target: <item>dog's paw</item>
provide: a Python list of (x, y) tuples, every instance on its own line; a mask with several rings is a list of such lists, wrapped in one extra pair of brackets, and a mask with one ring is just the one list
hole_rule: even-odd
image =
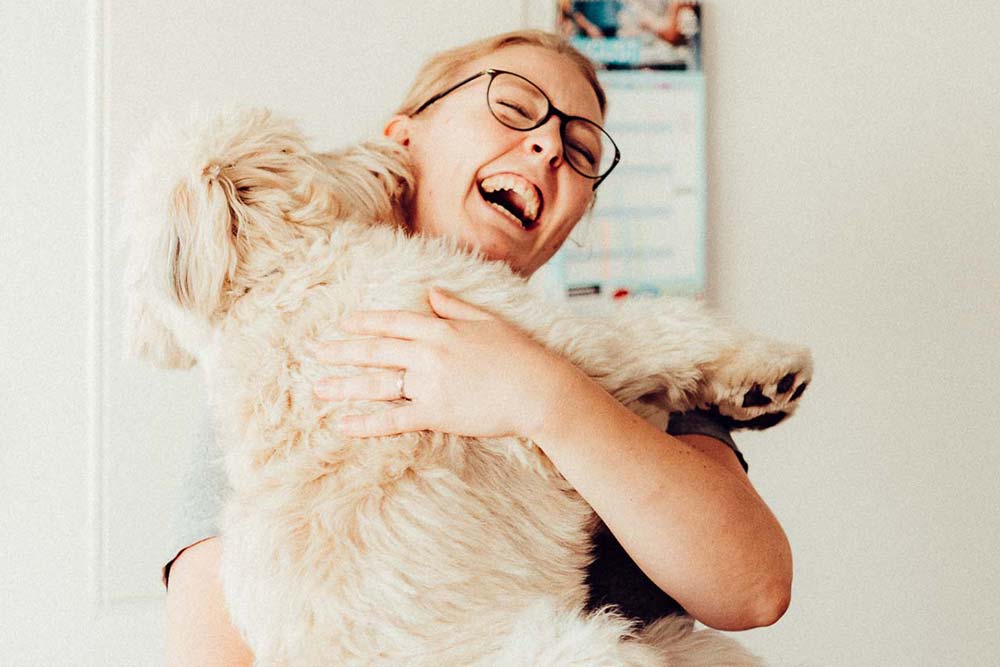
[(812, 358), (807, 348), (761, 339), (753, 339), (733, 349), (707, 372), (698, 406), (716, 415), (731, 428), (764, 429), (776, 425), (794, 412), (800, 398), (812, 379)]

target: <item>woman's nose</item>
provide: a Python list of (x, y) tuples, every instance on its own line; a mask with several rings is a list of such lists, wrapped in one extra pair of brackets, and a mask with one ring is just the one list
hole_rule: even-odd
[(543, 125), (529, 132), (526, 141), (531, 153), (541, 156), (554, 169), (560, 166), (563, 161), (563, 149), (559, 123), (559, 119), (553, 117)]

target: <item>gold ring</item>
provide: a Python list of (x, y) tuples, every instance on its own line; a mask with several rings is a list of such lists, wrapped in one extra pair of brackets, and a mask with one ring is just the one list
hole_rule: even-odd
[(398, 394), (400, 399), (406, 399), (405, 390), (405, 369), (400, 369), (397, 379), (396, 386)]

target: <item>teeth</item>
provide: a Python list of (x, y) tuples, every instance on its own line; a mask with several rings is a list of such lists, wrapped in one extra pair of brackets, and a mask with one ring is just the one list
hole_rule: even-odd
[(527, 230), (527, 223), (519, 219), (507, 209), (500, 205), (492, 202), (486, 202), (491, 206), (497, 210), (513, 220)]
[(519, 195), (525, 202), (523, 217), (529, 221), (535, 221), (540, 207), (540, 201), (535, 187), (523, 178), (513, 174), (500, 174), (488, 177), (481, 182), (481, 186), (485, 192), (495, 192), (501, 190), (510, 190)]

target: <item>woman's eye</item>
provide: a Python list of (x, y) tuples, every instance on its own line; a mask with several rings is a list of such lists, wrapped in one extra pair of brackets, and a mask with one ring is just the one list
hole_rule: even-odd
[(499, 100), (498, 103), (505, 111), (505, 115), (511, 116), (512, 115), (516, 115), (526, 120), (530, 120), (531, 116), (527, 109), (520, 105), (516, 102), (508, 100)]
[(585, 161), (587, 165), (592, 166), (596, 165), (596, 158), (593, 152), (586, 147), (577, 143), (570, 143), (569, 150), (576, 154), (580, 158)]

